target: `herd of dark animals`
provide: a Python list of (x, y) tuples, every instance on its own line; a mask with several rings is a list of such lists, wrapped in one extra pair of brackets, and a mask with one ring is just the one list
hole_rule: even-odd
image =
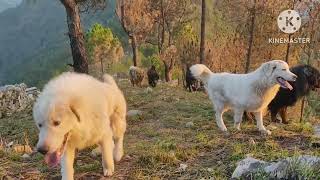
[[(309, 65), (298, 65), (291, 68), (290, 67), (290, 71), (297, 75), (298, 79), (294, 82), (288, 82), (292, 85), (293, 89), (292, 91), (287, 89), (281, 88), (280, 89), (276, 96), (271, 102), (268, 106), (268, 110), (270, 111), (271, 117), (271, 122), (281, 122), (287, 125), (288, 121), (286, 114), (287, 114), (287, 107), (294, 106), (298, 100), (299, 100), (310, 93), (310, 91), (315, 91), (320, 88), (320, 72), (315, 68)], [(199, 91), (201, 86), (199, 82), (192, 74), (190, 70), (190, 66), (187, 66), (186, 70), (185, 79), (186, 84), (185, 88), (189, 90), (189, 92), (195, 91)], [(159, 75), (156, 70), (155, 66), (152, 65), (150, 69), (147, 72), (148, 80), (150, 87), (156, 87), (157, 83), (159, 79)], [(253, 121), (253, 117), (250, 113), (246, 113), (246, 119)], [(279, 113), (281, 120), (276, 117)]]

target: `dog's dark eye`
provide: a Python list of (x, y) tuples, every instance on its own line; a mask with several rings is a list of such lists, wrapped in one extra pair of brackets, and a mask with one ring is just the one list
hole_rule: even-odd
[(273, 69), (274, 71), (276, 68), (276, 66), (274, 66)]
[(59, 126), (61, 122), (59, 121), (54, 121), (53, 124), (55, 126)]
[(42, 124), (40, 123), (38, 125), (40, 129), (42, 126)]
[(282, 69), (282, 71), (286, 71), (286, 69)]

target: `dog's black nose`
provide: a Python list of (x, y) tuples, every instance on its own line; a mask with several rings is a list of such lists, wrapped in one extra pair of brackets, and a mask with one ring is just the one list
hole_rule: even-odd
[(295, 80), (296, 82), (297, 77), (295, 74), (293, 77), (294, 82)]
[(48, 150), (48, 148), (46, 147), (39, 147), (41, 148), (37, 148), (37, 151), (44, 155), (47, 154)]

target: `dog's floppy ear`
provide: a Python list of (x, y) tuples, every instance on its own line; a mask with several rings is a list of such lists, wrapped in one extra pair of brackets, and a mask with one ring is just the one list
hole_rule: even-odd
[(76, 117), (78, 122), (82, 121), (81, 120), (81, 119), (79, 114), (74, 106), (70, 105), (70, 109), (72, 112)]
[(304, 67), (303, 71), (306, 76), (311, 76), (312, 74), (312, 73), (308, 67)]
[(269, 63), (264, 63), (262, 69), (263, 67), (263, 71), (267, 76), (271, 76), (275, 69), (276, 69), (276, 65)]
[(268, 63), (263, 63), (262, 66), (263, 72), (266, 73), (268, 72), (270, 64)]

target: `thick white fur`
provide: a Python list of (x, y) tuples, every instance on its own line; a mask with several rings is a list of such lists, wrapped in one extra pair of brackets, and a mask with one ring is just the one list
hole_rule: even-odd
[(236, 129), (240, 130), (240, 125), (244, 111), (253, 112), (257, 122), (257, 127), (262, 133), (271, 134), (271, 132), (264, 127), (262, 113), (263, 111), (275, 96), (279, 89), (276, 78), (281, 77), (290, 81), (294, 81), (296, 77), (289, 69), (288, 64), (280, 60), (274, 60), (262, 64), (259, 68), (252, 72), (247, 74), (213, 73), (204, 65), (200, 64), (193, 65), (190, 69), (193, 75), (204, 82), (209, 95), (209, 97), (214, 105), (214, 109), (216, 114), (216, 121), (218, 126), (221, 130), (226, 132), (227, 130), (222, 117), (223, 113), (229, 109), (233, 109), (234, 113), (234, 125)]
[[(62, 158), (61, 167), (62, 179), (67, 180), (73, 179), (74, 175), (73, 163), (76, 149), (82, 149), (97, 144), (101, 147), (102, 153), (102, 159), (103, 171), (105, 176), (111, 176), (114, 171), (114, 160), (119, 162), (123, 154), (123, 140), (126, 127), (126, 102), (123, 95), (113, 78), (109, 75), (103, 75), (104, 82), (99, 81), (90, 76), (84, 74), (70, 73), (65, 73), (52, 80), (44, 87), (43, 91), (35, 103), (33, 110), (34, 119), (40, 131), (37, 148), (46, 146), (50, 152), (54, 152), (62, 144), (65, 133), (71, 132)], [(60, 126), (54, 126), (52, 121), (60, 121)]]

